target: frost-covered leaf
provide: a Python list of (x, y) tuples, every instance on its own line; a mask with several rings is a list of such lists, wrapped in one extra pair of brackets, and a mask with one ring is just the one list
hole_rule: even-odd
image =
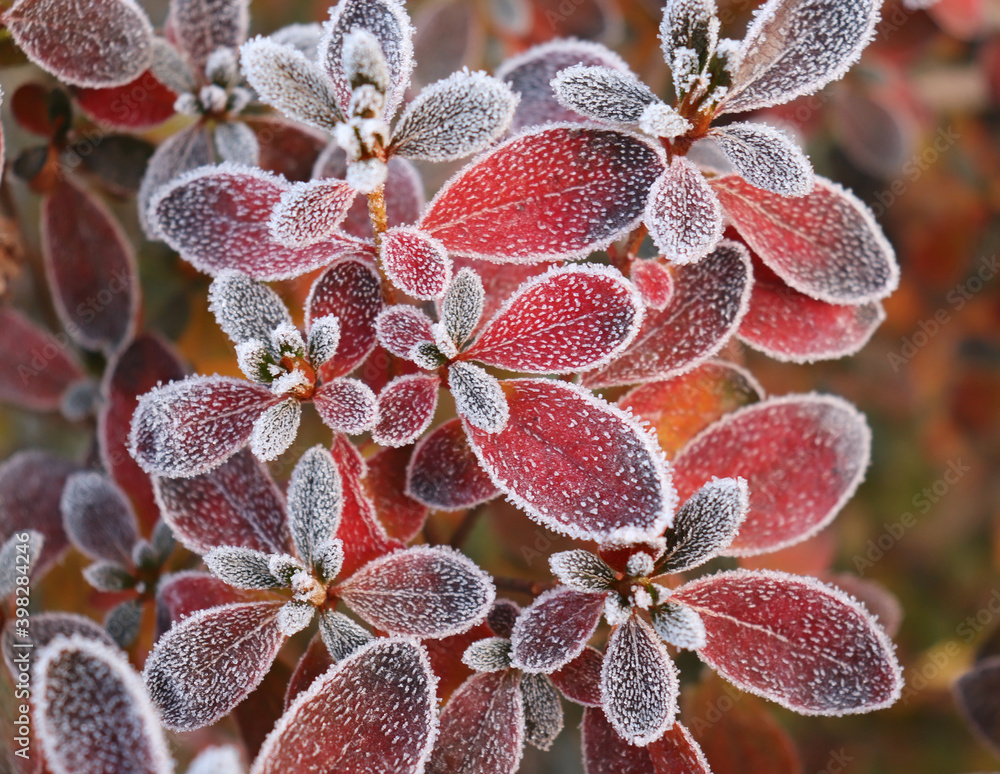
[(978, 662), (971, 670), (960, 676), (953, 687), (956, 703), (970, 728), (995, 751), (1000, 750), (1000, 703), (997, 699), (1000, 682), (1000, 657), (994, 656)]
[[(75, 88), (73, 95), (77, 104), (84, 113), (101, 124), (120, 129), (143, 130), (158, 126), (173, 116), (177, 93), (156, 69), (155, 53), (150, 68), (131, 81), (119, 86), (104, 88)], [(140, 96), (137, 86), (142, 88)]]
[(236, 49), (245, 41), (249, 25), (248, 0), (171, 0), (166, 25), (166, 31), (169, 38), (185, 51), (198, 71), (204, 71), (211, 55), (221, 48)]
[(163, 733), (142, 683), (123, 654), (98, 641), (75, 634), (69, 637), (59, 636), (39, 653), (33, 672), (33, 718), (46, 762), (55, 774), (105, 774), (110, 771), (125, 774), (172, 774), (174, 769)]
[(440, 729), (427, 768), (427, 774), (514, 774), (517, 770), (523, 753), (525, 716), (520, 688), (520, 676), (513, 672), (498, 672), (473, 675), (455, 692), (442, 711)]
[(404, 157), (434, 161), (448, 161), (462, 158), (484, 149), (507, 130), (512, 120), (518, 99), (508, 85), (482, 72), (460, 71), (443, 80), (424, 88), (417, 97), (407, 106), (393, 132), (390, 151)]
[[(117, 562), (109, 561), (97, 561), (84, 568), (82, 574), (87, 583), (98, 591), (119, 592), (132, 588), (135, 584), (135, 579), (129, 570)], [(0, 597), (5, 596), (1, 591)]]
[(442, 424), (422, 439), (415, 450), (407, 471), (407, 493), (416, 500), (436, 510), (458, 510), (472, 507), (495, 497), (500, 493), (482, 468), (468, 442), (460, 420), (454, 419)]
[(656, 634), (664, 641), (679, 648), (694, 650), (704, 647), (706, 643), (706, 633), (704, 625), (697, 613), (688, 607), (668, 601), (651, 610), (651, 620)]
[(255, 602), (233, 604), (201, 610), (176, 624), (158, 640), (146, 662), (143, 675), (147, 688), (165, 726), (176, 731), (193, 730), (210, 724), (227, 714), (259, 685), (268, 671), (284, 639), (276, 623), (281, 602)]
[(601, 707), (600, 687), (603, 653), (587, 645), (578, 656), (564, 666), (550, 674), (551, 679), (567, 699), (581, 705), (591, 707)]
[(335, 663), (341, 661), (374, 639), (369, 633), (349, 618), (341, 613), (324, 609), (320, 615), (319, 631), (323, 642), (330, 656)]
[(313, 320), (334, 314), (341, 323), (341, 339), (335, 357), (323, 364), (319, 370), (324, 381), (349, 373), (371, 353), (376, 343), (375, 323), (383, 307), (379, 274), (374, 264), (365, 253), (353, 253), (329, 262), (333, 264), (323, 272), (312, 286), (306, 304), (306, 328), (310, 328)]
[(321, 242), (329, 237), (344, 219), (358, 193), (345, 182), (334, 178), (297, 183), (283, 193), (269, 223), (270, 234), (276, 242), (289, 248), (305, 247)]
[(899, 271), (893, 250), (867, 207), (853, 195), (834, 183), (818, 176), (813, 192), (803, 198), (790, 199), (755, 188), (737, 176), (727, 176), (711, 181), (729, 219), (756, 254), (788, 285), (813, 298), (835, 304), (858, 304), (884, 298), (898, 285)]
[(380, 254), (383, 270), (395, 286), (414, 298), (425, 300), (440, 298), (444, 293), (451, 279), (452, 266), (446, 250), (440, 242), (417, 229), (408, 227), (397, 227), (389, 230), (382, 237)]
[(23, 578), (25, 582), (33, 575), (44, 546), (44, 537), (39, 531), (30, 530), (12, 535), (0, 546), (0, 600), (5, 600), (9, 595), (13, 594), (18, 585), (18, 578)]
[(628, 68), (624, 61), (614, 52), (599, 43), (581, 40), (563, 39), (544, 43), (506, 61), (495, 75), (508, 83), (521, 98), (513, 122), (512, 131), (516, 132), (525, 127), (554, 122), (586, 122), (584, 118), (574, 111), (559, 105), (550, 83), (556, 75), (564, 69), (578, 64), (607, 67), (627, 72)]
[[(0, 400), (37, 411), (53, 411), (58, 409), (68, 388), (84, 377), (84, 371), (65, 346), (59, 346), (56, 340), (10, 306), (0, 307), (0, 349), (5, 353), (0, 369)], [(43, 361), (37, 357), (42, 351), (47, 355)]]
[(388, 555), (369, 563), (336, 588), (336, 593), (351, 609), (377, 629), (397, 634), (439, 638), (459, 633), (482, 621), (496, 597), (491, 579), (462, 554), (443, 547), (415, 547)]
[(672, 726), (678, 710), (677, 704), (679, 689), (677, 670), (663, 646), (649, 625), (634, 612), (626, 622), (616, 628), (609, 641), (603, 663), (601, 691), (603, 708), (610, 723), (625, 740), (638, 746), (644, 746), (662, 736), (666, 729)]
[(387, 350), (397, 357), (408, 358), (413, 348), (419, 344), (434, 340), (431, 320), (421, 309), (401, 304), (388, 307), (381, 312), (376, 322), (376, 331), (379, 343)]
[(722, 112), (743, 112), (784, 103), (802, 95), (815, 92), (830, 82), (841, 78), (871, 40), (879, 15), (880, 2), (876, 0), (769, 0), (757, 12), (740, 49), (739, 64), (722, 107)]
[(739, 571), (716, 574), (688, 583), (675, 592), (672, 599), (697, 611), (706, 626), (707, 644), (697, 653), (722, 676), (744, 690), (761, 695), (802, 714), (838, 715), (870, 711), (894, 704), (900, 693), (903, 681), (890, 641), (863, 607), (842, 592), (813, 580), (780, 573)]
[(749, 485), (749, 512), (741, 526), (740, 533), (725, 552), (731, 555), (765, 554), (807, 539), (827, 525), (856, 491), (870, 460), (871, 432), (862, 414), (841, 398), (809, 394), (773, 398), (735, 412), (709, 427), (680, 452), (673, 465), (679, 496), (685, 499), (715, 476), (743, 477)]
[(617, 581), (615, 573), (598, 557), (589, 551), (577, 549), (554, 554), (550, 557), (549, 563), (553, 573), (561, 583), (578, 591), (587, 592), (601, 592), (611, 590)]
[(257, 169), (230, 164), (199, 168), (158, 189), (151, 199), (149, 217), (153, 231), (199, 270), (214, 275), (225, 269), (235, 269), (261, 281), (294, 277), (328, 264), (359, 247), (357, 241), (337, 232), (327, 241), (301, 248), (287, 248), (275, 242), (270, 235), (269, 223), (273, 211), (290, 186), (283, 179)]
[(250, 774), (286, 774), (291, 771), (316, 772), (335, 770), (346, 772), (377, 771), (381, 774), (419, 774), (431, 750), (437, 725), (435, 692), (436, 682), (423, 648), (411, 642), (397, 639), (381, 639), (357, 651), (320, 677), (291, 704), (263, 745)]
[(885, 319), (886, 313), (881, 304), (875, 301), (858, 304), (832, 304), (812, 298), (790, 287), (761, 262), (754, 260), (755, 281), (748, 310), (737, 333), (741, 341), (777, 360), (787, 362), (808, 363), (853, 355), (865, 346)]
[(647, 311), (641, 330), (629, 347), (609, 365), (584, 375), (581, 382), (591, 388), (670, 379), (690, 371), (718, 352), (736, 331), (746, 311), (752, 287), (752, 267), (746, 249), (737, 243), (725, 241), (698, 263), (673, 268), (674, 296), (663, 311)]
[(633, 263), (630, 273), (630, 279), (636, 287), (645, 305), (652, 309), (661, 311), (667, 307), (673, 297), (674, 289), (674, 280), (668, 268), (660, 260), (641, 260)]
[(226, 121), (218, 123), (213, 132), (213, 138), (218, 156), (221, 161), (254, 166), (259, 164), (260, 154), (260, 148), (256, 135), (249, 126), (241, 122)]
[(132, 563), (132, 549), (139, 537), (137, 521), (131, 505), (121, 490), (109, 479), (102, 474), (91, 472), (74, 473), (67, 479), (60, 503), (64, 526), (67, 535), (75, 546), (93, 559), (106, 559), (129, 567)]
[(728, 548), (738, 534), (741, 525), (748, 513), (750, 503), (747, 482), (741, 478), (712, 479), (689, 498), (677, 512), (669, 536), (669, 547), (661, 568), (662, 572), (682, 572), (699, 566)]
[(250, 448), (256, 457), (263, 461), (275, 460), (289, 448), (296, 438), (301, 418), (301, 404), (296, 398), (289, 398), (281, 402), (270, 406), (254, 421), (249, 441)]
[(241, 761), (239, 749), (231, 745), (211, 747), (200, 752), (187, 768), (186, 774), (243, 774), (245, 768)]
[(164, 186), (194, 169), (213, 163), (214, 155), (210, 134), (206, 126), (201, 123), (195, 123), (166, 139), (157, 149), (148, 162), (137, 197), (136, 205), (140, 223), (147, 236), (151, 239), (162, 239), (156, 229), (156, 223), (150, 212), (150, 205), (154, 195)]
[(687, 78), (703, 71), (714, 53), (718, 42), (720, 25), (714, 0), (668, 0), (664, 7), (660, 30), (661, 47), (665, 61), (672, 69), (679, 53), (693, 52), (693, 66), (690, 72), (672, 72), (676, 91), (682, 94), (687, 91)]
[[(653, 768), (648, 747), (636, 747), (622, 738), (612, 726), (599, 706), (588, 706), (584, 711), (581, 731), (584, 762), (587, 774), (662, 774)], [(676, 774), (688, 774), (688, 772), (679, 772)]]
[(226, 546), (222, 546), (213, 549), (204, 556), (204, 562), (212, 574), (239, 589), (265, 589), (279, 587), (284, 585), (280, 579), (271, 574), (269, 567), (269, 555), (249, 548)]
[(634, 288), (614, 269), (595, 266), (573, 266), (554, 269), (525, 283), (504, 305), (484, 328), (474, 343), (462, 356), (507, 370), (536, 373), (571, 373), (599, 366), (612, 360), (627, 347), (638, 332), (643, 318), (643, 304)]
[(656, 444), (631, 417), (577, 386), (553, 380), (522, 379), (503, 382), (510, 416), (504, 431), (492, 434), (465, 423), (470, 444), (495, 485), (507, 494), (511, 501), (546, 527), (579, 539), (591, 539), (603, 542), (629, 542), (660, 533), (670, 524), (675, 498), (666, 464)]
[(217, 275), (210, 285), (209, 296), (209, 306), (219, 325), (236, 345), (252, 340), (268, 341), (273, 331), (283, 324), (292, 324), (292, 318), (286, 306), (277, 293), (267, 286), (236, 270), (224, 270)]
[(279, 611), (277, 625), (282, 634), (289, 637), (307, 628), (316, 612), (316, 608), (311, 603), (291, 601), (284, 604)]
[(650, 89), (629, 72), (602, 66), (574, 65), (559, 72), (550, 84), (560, 105), (587, 118), (622, 124), (637, 124), (646, 108), (657, 99)]
[(175, 623), (182, 620), (199, 611), (219, 606), (248, 601), (252, 598), (247, 592), (236, 589), (209, 573), (192, 571), (184, 571), (163, 576), (156, 590), (156, 638), (158, 639)]
[(267, 553), (281, 553), (289, 550), (291, 542), (286, 523), (284, 502), (280, 492), (260, 462), (247, 450), (241, 450), (211, 472), (189, 478), (155, 478), (156, 496), (164, 519), (169, 525), (175, 537), (191, 551), (201, 554), (219, 545), (246, 547)]
[(328, 315), (312, 321), (308, 336), (307, 356), (314, 368), (324, 364), (333, 358), (336, 353), (340, 343), (341, 327), (339, 319), (334, 315)]
[(249, 441), (257, 419), (269, 408), (279, 402), (267, 388), (247, 382), (223, 377), (192, 377), (153, 390), (141, 397), (132, 419), (131, 452), (142, 468), (150, 473), (170, 477), (193, 476), (208, 472), (229, 458)]
[(645, 748), (649, 755), (654, 768), (654, 774), (712, 774), (712, 770), (703, 752), (687, 728), (679, 723), (676, 723), (657, 740)]
[(470, 268), (466, 267), (458, 271), (448, 287), (441, 305), (441, 322), (449, 338), (456, 348), (462, 347), (475, 330), (483, 314), (485, 301), (485, 288), (479, 275)]
[(507, 424), (509, 417), (509, 410), (505, 393), (500, 382), (482, 368), (476, 365), (464, 362), (456, 362), (449, 367), (448, 378), (448, 386), (454, 398), (457, 411), (462, 418), (477, 429), (489, 434), (495, 434), (501, 432)]
[(504, 637), (490, 637), (473, 642), (463, 653), (462, 660), (469, 668), (477, 672), (495, 672), (507, 670), (511, 667), (510, 658), (511, 645), (510, 640)]
[(383, 389), (378, 398), (378, 418), (372, 433), (373, 440), (381, 446), (401, 447), (412, 443), (418, 439), (430, 425), (436, 408), (440, 383), (438, 377), (415, 374), (396, 378)]
[(356, 29), (361, 29), (374, 37), (384, 55), (389, 75), (384, 104), (381, 114), (387, 121), (393, 117), (402, 101), (403, 95), (409, 84), (413, 63), (412, 27), (403, 4), (394, 0), (344, 0), (331, 10), (331, 20), (326, 23), (324, 36), (320, 44), (319, 59), (332, 81), (342, 114), (348, 115), (352, 89), (344, 64), (345, 39)]
[(322, 557), (319, 549), (336, 535), (343, 503), (343, 487), (340, 474), (329, 451), (319, 445), (306, 451), (299, 460), (292, 473), (287, 494), (288, 521), (298, 555), (307, 564), (316, 566)]
[(593, 634), (604, 611), (607, 593), (581, 592), (565, 587), (558, 587), (542, 594), (519, 616), (512, 632), (512, 663), (517, 668), (529, 672), (551, 672), (563, 667), (578, 657)]
[(325, 424), (336, 432), (341, 432), (351, 435), (359, 434), (373, 428), (377, 418), (377, 400), (373, 391), (360, 380), (349, 378), (338, 378), (323, 384), (313, 395), (313, 401), (318, 413)]
[(243, 73), (262, 101), (294, 119), (321, 129), (332, 130), (344, 120), (332, 83), (319, 66), (305, 57), (302, 52), (265, 37), (258, 37), (242, 45), (241, 62)]
[(95, 0), (85, 3), (68, 3), (63, 0), (18, 0), (4, 15), (4, 24), (17, 44), (33, 62), (66, 83), (87, 87), (109, 87), (128, 83), (141, 74), (150, 64), (153, 32), (149, 17), (134, 0)]
[(541, 750), (549, 750), (564, 725), (564, 717), (559, 694), (548, 676), (540, 674), (527, 674), (522, 676), (520, 685), (525, 717), (525, 738), (528, 743)]
[(42, 248), (46, 271), (56, 309), (66, 329), (79, 344), (87, 349), (111, 351), (122, 344), (133, 331), (138, 304), (138, 280), (134, 253), (121, 227), (103, 203), (90, 192), (65, 176), (44, 199), (42, 209)]
[(639, 137), (609, 130), (554, 126), (541, 128), (516, 137), (494, 148), (454, 176), (430, 202), (418, 226), (442, 242), (449, 252), (462, 256), (511, 263), (528, 263), (579, 258), (605, 246), (635, 226), (641, 218), (649, 189), (663, 171), (661, 152)]
[(403, 541), (408, 541), (417, 535), (423, 527), (428, 514), (427, 506), (410, 497), (406, 491), (407, 470), (413, 453), (413, 447), (395, 448), (382, 448), (372, 457), (367, 459), (368, 473), (364, 480), (366, 490), (374, 506), (380, 521), (389, 535)]
[(711, 136), (744, 179), (756, 187), (787, 197), (802, 197), (812, 191), (815, 184), (815, 176), (809, 160), (794, 141), (784, 132), (762, 124), (746, 123), (733, 123), (712, 131)]
[(713, 250), (721, 239), (723, 226), (722, 211), (718, 198), (706, 181), (700, 170), (684, 157), (674, 157), (669, 167), (652, 186), (643, 216), (643, 221), (657, 247), (670, 262), (681, 264), (697, 262)]

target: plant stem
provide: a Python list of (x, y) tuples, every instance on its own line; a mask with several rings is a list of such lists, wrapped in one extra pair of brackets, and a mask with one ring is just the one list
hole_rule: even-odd
[[(367, 196), (369, 214), (374, 233), (376, 256), (380, 253), (382, 238), (388, 227), (388, 223), (384, 189), (384, 184), (376, 189)], [(396, 300), (395, 288), (386, 276), (379, 261), (379, 270), (381, 275), (383, 298), (387, 304), (394, 304)]]
[(469, 510), (453, 534), (450, 543), (451, 547), (458, 549), (462, 547), (468, 538), (477, 523), (479, 518), (484, 511), (484, 505), (478, 505)]
[(537, 596), (541, 594), (545, 591), (555, 587), (555, 582), (535, 581), (520, 578), (516, 578), (505, 576), (494, 576), (494, 584), (498, 590), (523, 593), (533, 596)]

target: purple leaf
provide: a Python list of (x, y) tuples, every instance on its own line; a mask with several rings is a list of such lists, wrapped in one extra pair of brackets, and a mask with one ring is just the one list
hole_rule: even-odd
[(1000, 657), (993, 656), (978, 663), (969, 671), (959, 677), (953, 688), (956, 702), (967, 723), (980, 739), (984, 741), (995, 753), (1000, 751), (1000, 703), (996, 700), (1000, 689)]
[(418, 439), (430, 425), (436, 409), (440, 382), (436, 376), (416, 374), (396, 378), (383, 389), (378, 398), (378, 418), (372, 433), (372, 439), (381, 446), (399, 447), (409, 445)]
[(66, 533), (74, 545), (93, 559), (105, 559), (128, 567), (133, 563), (132, 550), (139, 537), (137, 520), (130, 504), (121, 490), (110, 480), (101, 474), (90, 472), (74, 473), (67, 479), (60, 505)]
[(156, 228), (155, 220), (150, 213), (150, 205), (154, 196), (162, 187), (197, 168), (210, 164), (215, 160), (209, 130), (201, 123), (195, 123), (166, 139), (157, 149), (149, 161), (137, 197), (137, 207), (140, 224), (149, 239), (162, 239)]
[(422, 439), (415, 450), (407, 471), (407, 493), (416, 500), (435, 510), (453, 511), (472, 507), (495, 497), (500, 493), (480, 466), (468, 442), (460, 420), (454, 419), (442, 424)]
[(756, 187), (787, 197), (801, 197), (811, 192), (816, 184), (811, 163), (793, 139), (783, 132), (767, 125), (748, 123), (734, 123), (712, 131), (711, 136), (742, 177)]
[(512, 632), (512, 660), (515, 667), (530, 672), (552, 672), (566, 666), (583, 652), (604, 611), (607, 593), (582, 592), (563, 587), (558, 587), (542, 594), (519, 616)]

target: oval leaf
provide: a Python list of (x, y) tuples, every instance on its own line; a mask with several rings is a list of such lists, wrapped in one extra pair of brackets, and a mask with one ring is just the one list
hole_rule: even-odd
[(383, 389), (378, 398), (378, 418), (372, 433), (372, 439), (381, 446), (399, 447), (414, 443), (423, 433), (432, 421), (437, 404), (440, 383), (438, 377), (418, 374), (396, 378)]
[(0, 307), (0, 349), (5, 353), (0, 369), (0, 400), (37, 411), (53, 411), (58, 409), (68, 388), (85, 376), (77, 361), (68, 350), (68, 343), (64, 334), (52, 335), (46, 333), (10, 306)]
[(566, 666), (580, 655), (594, 631), (604, 611), (607, 593), (580, 592), (566, 587), (558, 587), (542, 594), (517, 618), (511, 637), (513, 666), (528, 672), (551, 672)]
[(443, 245), (419, 229), (404, 227), (396, 227), (383, 234), (381, 245), (381, 262), (386, 275), (396, 287), (414, 298), (428, 300), (440, 298), (444, 293), (452, 277), (452, 264)]
[(454, 419), (442, 424), (422, 439), (415, 449), (407, 471), (406, 491), (409, 496), (435, 510), (453, 511), (472, 507), (496, 497), (499, 491), (481, 467), (468, 442), (460, 420)]
[(698, 168), (684, 157), (674, 157), (669, 169), (652, 185), (643, 218), (655, 244), (668, 261), (679, 264), (695, 263), (713, 250), (721, 238), (723, 229), (722, 211), (718, 198)]

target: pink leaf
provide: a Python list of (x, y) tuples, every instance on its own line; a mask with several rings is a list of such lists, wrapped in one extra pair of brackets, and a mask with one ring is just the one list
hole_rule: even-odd
[(234, 588), (221, 579), (203, 572), (183, 571), (164, 576), (157, 587), (156, 598), (156, 637), (157, 641), (174, 624), (202, 610), (251, 600), (250, 593)]
[(270, 235), (268, 220), (289, 185), (278, 177), (254, 168), (223, 164), (217, 166), (200, 168), (159, 189), (153, 196), (148, 210), (152, 230), (199, 270), (214, 275), (225, 269), (235, 269), (261, 281), (295, 277), (334, 262), (338, 257), (355, 251), (359, 246), (355, 239), (339, 234), (333, 234), (329, 240), (303, 248), (286, 248), (274, 242)]
[(694, 609), (706, 624), (707, 644), (699, 652), (700, 657), (737, 687), (763, 696), (801, 714), (838, 715), (870, 711), (891, 705), (899, 696), (903, 682), (891, 643), (864, 608), (842, 592), (810, 579), (773, 572), (736, 571), (717, 574), (688, 583), (673, 594), (671, 599)]
[(564, 587), (558, 587), (542, 594), (517, 618), (511, 637), (513, 666), (531, 672), (552, 672), (565, 666), (582, 654), (604, 611), (607, 593), (580, 592)]
[(420, 774), (431, 751), (437, 726), (435, 689), (436, 683), (423, 648), (405, 640), (379, 639), (356, 652), (324, 674), (295, 699), (266, 740), (251, 770), (252, 774), (278, 774), (335, 771), (348, 772), (377, 771), (381, 774)]
[(272, 238), (281, 245), (291, 248), (305, 247), (322, 242), (332, 235), (346, 215), (357, 193), (346, 182), (337, 180), (321, 180), (295, 184), (284, 192), (269, 221), (269, 228)]
[(68, 332), (80, 345), (89, 349), (110, 351), (124, 342), (134, 327), (138, 303), (138, 281), (134, 253), (121, 228), (108, 210), (93, 194), (67, 178), (62, 180), (44, 200), (42, 215), (43, 251), (47, 275), (57, 310)]
[(67, 479), (60, 502), (66, 534), (77, 548), (93, 559), (105, 559), (129, 567), (132, 563), (132, 549), (139, 537), (137, 521), (130, 504), (117, 486), (103, 475), (95, 472), (80, 472), (72, 475)]
[(0, 348), (4, 353), (3, 363), (0, 369), (0, 400), (37, 411), (53, 411), (59, 408), (66, 390), (85, 375), (76, 358), (68, 351), (68, 343), (64, 333), (57, 336), (46, 333), (11, 307), (3, 305), (0, 309)]
[(428, 514), (427, 506), (411, 498), (406, 492), (406, 475), (413, 448), (384, 448), (368, 459), (368, 474), (364, 481), (367, 492), (388, 535), (405, 542), (411, 540), (421, 531)]
[(480, 774), (514, 774), (517, 770), (522, 756), (525, 733), (525, 714), (519, 685), (520, 676), (510, 671), (473, 675), (454, 693), (442, 712), (440, 730), (427, 767), (427, 774), (454, 774), (461, 772)]
[(600, 707), (602, 703), (600, 689), (603, 653), (588, 645), (577, 657), (550, 675), (551, 679), (568, 700), (589, 707)]
[(674, 295), (667, 307), (660, 312), (648, 311), (639, 334), (626, 351), (608, 366), (585, 375), (581, 382), (591, 388), (670, 379), (691, 370), (718, 352), (736, 331), (746, 311), (751, 289), (752, 268), (745, 248), (737, 243), (724, 241), (712, 253), (694, 265), (674, 267)]
[(658, 260), (642, 260), (634, 262), (631, 269), (630, 277), (640, 294), (645, 305), (651, 309), (662, 310), (666, 308), (672, 299), (674, 291), (674, 282), (673, 277), (668, 268)]
[(47, 763), (56, 774), (106, 774), (111, 771), (126, 774), (172, 774), (174, 769), (161, 727), (141, 681), (121, 652), (103, 643), (78, 635), (59, 637), (40, 652), (34, 671), (34, 719)]
[(667, 260), (679, 264), (695, 263), (713, 250), (721, 239), (723, 230), (722, 211), (718, 198), (698, 168), (684, 157), (675, 157), (670, 166), (656, 181), (651, 188), (643, 219), (655, 244)]
[(810, 394), (771, 399), (737, 411), (709, 427), (680, 452), (673, 465), (680, 499), (684, 500), (714, 476), (745, 477), (750, 490), (750, 510), (727, 554), (750, 555), (772, 552), (809, 538), (828, 524), (851, 497), (862, 480), (870, 459), (871, 433), (863, 416), (852, 406), (838, 397)]
[(162, 239), (157, 231), (156, 220), (151, 214), (150, 205), (153, 197), (161, 188), (184, 174), (213, 162), (214, 154), (210, 134), (203, 123), (195, 123), (166, 139), (157, 149), (149, 161), (137, 197), (137, 207), (140, 224), (149, 239)]
[(396, 447), (409, 445), (422, 435), (432, 421), (437, 404), (440, 383), (438, 377), (419, 374), (396, 378), (383, 389), (378, 398), (378, 418), (372, 434), (373, 439), (378, 445)]
[(249, 25), (248, 3), (244, 0), (171, 0), (165, 30), (169, 39), (186, 52), (198, 73), (203, 71), (210, 55), (220, 48), (237, 49), (246, 38)]
[(548, 528), (581, 539), (591, 539), (603, 542), (633, 542), (645, 536), (660, 534), (671, 521), (675, 498), (666, 464), (654, 440), (628, 415), (579, 387), (559, 381), (524, 379), (503, 382), (511, 417), (502, 432), (490, 434), (466, 423), (465, 427), (472, 448), (495, 485), (531, 517)]
[(163, 123), (174, 115), (174, 106), (178, 95), (158, 80), (151, 70), (146, 70), (133, 80), (123, 85), (106, 88), (81, 88), (74, 90), (74, 96), (81, 109), (89, 116), (101, 124), (122, 129), (147, 129)]
[(418, 226), (440, 240), (451, 254), (500, 262), (527, 263), (580, 258), (611, 243), (639, 223), (649, 188), (664, 169), (660, 151), (642, 139), (616, 131), (555, 126), (543, 128), (518, 136), (496, 147), (454, 176), (434, 197)]
[(285, 637), (280, 631), (277, 622), (281, 601), (232, 604), (203, 610), (176, 624), (158, 640), (145, 665), (143, 676), (151, 697), (159, 712), (164, 725), (171, 730), (186, 731), (209, 725), (230, 712), (258, 686), (269, 670)]
[(409, 358), (412, 349), (419, 344), (426, 342), (433, 342), (435, 338), (432, 328), (432, 322), (422, 310), (408, 305), (394, 305), (385, 309), (379, 316), (376, 323), (376, 331), (378, 339), (382, 346), (395, 356), (402, 358)]
[(416, 500), (435, 510), (459, 510), (472, 507), (495, 497), (500, 493), (480, 466), (468, 442), (460, 420), (454, 419), (442, 424), (422, 439), (415, 449), (407, 471), (407, 493)]
[(323, 422), (334, 431), (354, 435), (361, 433), (373, 428), (377, 417), (376, 397), (370, 387), (356, 379), (348, 378), (338, 378), (323, 384), (314, 394), (313, 402)]
[(803, 198), (790, 199), (755, 188), (738, 176), (732, 175), (711, 180), (728, 217), (752, 250), (787, 284), (813, 298), (835, 304), (858, 304), (884, 298), (898, 285), (899, 271), (893, 250), (867, 207), (852, 194), (830, 181), (817, 176), (814, 191)]
[(660, 774), (653, 766), (648, 748), (634, 746), (621, 737), (606, 718), (603, 711), (597, 707), (587, 707), (584, 711), (581, 727), (584, 762), (587, 774)]
[(335, 592), (352, 610), (377, 629), (396, 634), (438, 638), (461, 633), (484, 619), (495, 598), (495, 591), (491, 579), (463, 555), (448, 548), (420, 546), (396, 552), (375, 560), (358, 570), (345, 582), (336, 587)]
[(347, 374), (363, 361), (374, 348), (376, 341), (375, 323), (382, 308), (381, 286), (377, 270), (365, 253), (354, 252), (338, 259), (329, 261), (332, 265), (322, 273), (312, 286), (306, 305), (306, 327), (311, 327), (312, 321), (333, 314), (341, 323), (341, 342), (335, 356), (320, 368), (321, 377), (326, 380)]
[(157, 500), (164, 520), (169, 524), (176, 539), (193, 552), (203, 554), (218, 546), (232, 546), (248, 548), (267, 553), (284, 553), (290, 551), (291, 541), (287, 525), (283, 497), (264, 467), (248, 450), (244, 449), (210, 472), (190, 478), (158, 478), (154, 480)]
[(414, 298), (425, 300), (439, 298), (444, 294), (452, 275), (452, 264), (443, 245), (437, 240), (420, 230), (407, 227), (395, 227), (384, 234), (381, 245), (381, 262), (386, 275), (396, 287)]
[(85, 3), (67, 3), (60, 0), (19, 0), (4, 15), (3, 21), (17, 44), (31, 60), (66, 83), (80, 86), (100, 88), (126, 84), (140, 75), (150, 63), (153, 31), (149, 18), (139, 5), (131, 0), (95, 0)]
[(246, 445), (249, 440), (256, 421), (268, 408), (281, 402), (267, 388), (246, 381), (222, 377), (191, 377), (153, 390), (141, 397), (133, 416), (130, 440), (132, 453), (141, 467), (149, 473), (170, 477), (195, 476), (212, 470)]
[(132, 416), (138, 404), (138, 397), (159, 385), (184, 378), (184, 370), (173, 350), (160, 338), (151, 334), (144, 334), (133, 340), (108, 366), (101, 386), (103, 401), (98, 414), (98, 439), (101, 461), (116, 483), (129, 495), (143, 524), (150, 529), (160, 516), (149, 475), (138, 466), (128, 451)]
[(571, 373), (596, 367), (610, 361), (629, 345), (638, 332), (643, 316), (643, 305), (635, 290), (617, 271), (603, 267), (587, 266), (554, 269), (525, 283), (486, 325), (473, 345), (461, 355), (463, 359), (474, 360), (507, 370), (536, 373)]

